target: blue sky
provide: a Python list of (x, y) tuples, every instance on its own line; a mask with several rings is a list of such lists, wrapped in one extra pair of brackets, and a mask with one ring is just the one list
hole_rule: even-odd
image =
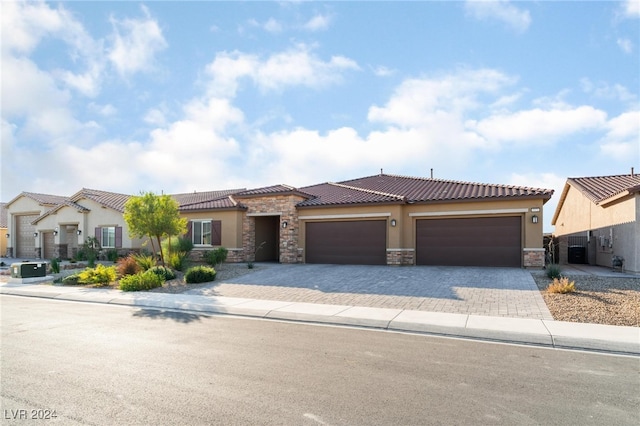
[(69, 195), (84, 187), (134, 194), (144, 191), (172, 193), (285, 184), (300, 186), (385, 173), (428, 177), (432, 168), (436, 178), (548, 188), (557, 191), (545, 209), (545, 231), (552, 231), (549, 222), (566, 178), (629, 173), (632, 166), (640, 172), (640, 0), (587, 2), (521, 1), (409, 2), (0, 2), (2, 41), (2, 123), (1, 200), (8, 201), (23, 191)]

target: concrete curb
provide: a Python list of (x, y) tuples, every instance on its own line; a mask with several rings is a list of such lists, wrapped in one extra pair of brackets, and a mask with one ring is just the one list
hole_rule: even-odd
[(382, 329), (393, 331), (411, 332), (560, 348), (587, 350), (640, 356), (640, 328), (518, 318), (485, 316), (339, 305), (330, 305), (222, 297), (214, 297), (144, 292), (128, 293), (117, 290), (103, 289), (90, 289), (44, 285), (0, 284), (0, 294), (54, 299), (61, 300), (134, 306), (143, 308), (168, 309), (217, 314), (225, 314), (270, 319), (354, 326)]

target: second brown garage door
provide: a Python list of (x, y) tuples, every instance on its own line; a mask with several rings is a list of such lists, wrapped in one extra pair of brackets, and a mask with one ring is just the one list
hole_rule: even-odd
[(372, 221), (347, 221), (325, 222), (311, 222), (306, 224), (306, 263), (339, 264), (357, 264), (380, 265), (386, 264), (386, 220), (374, 220)]
[(416, 264), (421, 265), (478, 266), (498, 266), (521, 267), (521, 217), (476, 218), (432, 219), (416, 220)]

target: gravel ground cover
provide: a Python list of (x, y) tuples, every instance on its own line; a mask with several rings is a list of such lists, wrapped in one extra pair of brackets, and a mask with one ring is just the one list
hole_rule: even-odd
[(546, 290), (551, 281), (544, 273), (531, 273), (554, 319), (560, 321), (640, 327), (640, 278), (616, 277), (603, 277), (591, 275), (577, 275), (565, 274), (570, 280), (575, 282), (576, 292), (563, 294), (549, 294)]

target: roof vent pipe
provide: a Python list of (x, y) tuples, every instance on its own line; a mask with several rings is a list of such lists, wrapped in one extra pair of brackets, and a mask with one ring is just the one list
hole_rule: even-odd
[(631, 176), (633, 177), (635, 176), (634, 171), (634, 167), (631, 167)]
[(433, 178), (433, 168), (431, 168), (430, 171), (430, 176), (432, 180)]

